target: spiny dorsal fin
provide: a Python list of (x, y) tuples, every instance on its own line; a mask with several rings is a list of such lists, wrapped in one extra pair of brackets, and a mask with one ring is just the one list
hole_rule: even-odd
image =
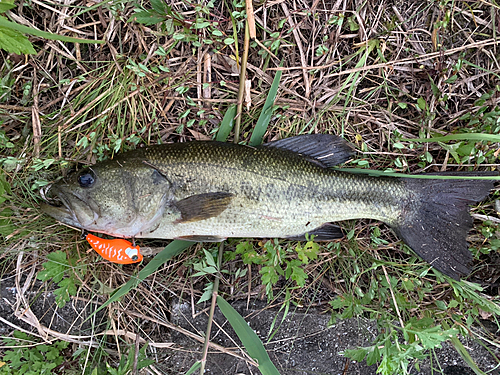
[(356, 151), (345, 140), (338, 136), (326, 134), (307, 134), (270, 142), (262, 146), (284, 149), (298, 153), (308, 157), (312, 159), (316, 162), (325, 167), (331, 167), (342, 163), (352, 158)]
[(229, 204), (233, 196), (233, 194), (225, 192), (215, 192), (213, 193), (205, 193), (191, 196), (175, 203), (175, 205), (181, 213), (181, 218), (175, 222), (180, 223), (192, 222), (206, 219), (217, 216), (225, 210)]

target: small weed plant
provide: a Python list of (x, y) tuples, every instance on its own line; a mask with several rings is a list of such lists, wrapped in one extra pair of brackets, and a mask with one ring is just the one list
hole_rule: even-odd
[[(273, 300), (273, 287), (275, 287), (281, 277), (294, 282), (296, 287), (304, 287), (308, 276), (304, 268), (310, 261), (316, 259), (320, 250), (320, 246), (311, 240), (304, 243), (299, 243), (293, 248), (284, 246), (277, 240), (271, 241), (259, 242), (256, 248), (252, 242), (244, 241), (237, 244), (235, 251), (226, 251), (223, 258), (227, 261), (235, 260), (238, 255), (240, 255), (244, 264), (251, 265), (258, 265), (262, 283), (265, 287), (266, 293), (268, 300)], [(192, 264), (193, 269), (195, 272), (192, 277), (215, 275), (218, 271), (216, 255), (216, 248), (211, 251), (203, 249), (203, 257)], [(213, 282), (210, 282), (205, 285), (204, 293), (197, 303), (207, 301), (211, 298), (213, 287)], [(238, 268), (234, 273), (234, 278), (237, 280), (247, 274), (246, 268)], [(223, 274), (230, 274), (228, 270), (224, 269), (220, 271)]]
[[(228, 34), (218, 21), (212, 21), (210, 16), (214, 6), (214, 2), (210, 0), (206, 5), (200, 4), (193, 5), (196, 16), (194, 19), (188, 19), (181, 13), (173, 9), (173, 7), (162, 1), (158, 0), (150, 0), (151, 8), (147, 9), (137, 6), (136, 10), (128, 22), (135, 22), (150, 26), (160, 24), (163, 32), (173, 38), (175, 42), (168, 50), (167, 53), (176, 48), (178, 43), (182, 42), (189, 43), (195, 48), (199, 48), (203, 45), (212, 45), (216, 51), (229, 45), (234, 45), (237, 38), (237, 34)], [(242, 29), (245, 16), (245, 7), (244, 3), (235, 1), (232, 5), (235, 9), (231, 14), (231, 20), (233, 24), (233, 31), (238, 31)], [(206, 31), (206, 37), (201, 37), (202, 31)]]
[[(378, 364), (377, 372), (384, 375), (397, 374), (408, 374), (411, 365), (419, 369), (419, 360), (428, 359), (434, 349), (441, 348), (443, 342), (450, 340), (460, 354), (461, 343), (457, 339), (459, 335), (467, 336), (479, 326), (482, 317), (500, 314), (499, 299), (487, 298), (483, 293), (483, 288), (476, 284), (464, 281), (456, 281), (440, 274), (438, 271), (432, 271), (441, 286), (449, 285), (450, 289), (445, 298), (428, 301), (427, 297), (435, 291), (437, 282), (427, 276), (428, 268), (419, 274), (412, 272), (397, 277), (391, 272), (387, 274), (380, 269), (392, 266), (382, 261), (374, 261), (372, 268), (383, 272), (374, 272), (368, 283), (362, 272), (351, 277), (352, 289), (336, 297), (330, 304), (334, 311), (330, 324), (335, 324), (337, 320), (351, 318), (366, 318), (376, 320), (379, 333), (372, 345), (343, 351), (344, 356), (357, 361), (366, 360), (368, 365)], [(396, 268), (396, 261), (391, 263)], [(368, 269), (365, 273), (372, 273)]]
[(49, 281), (51, 280), (59, 287), (53, 291), (56, 298), (56, 302), (59, 307), (62, 307), (70, 300), (71, 296), (75, 296), (77, 292), (77, 288), (86, 272), (87, 266), (84, 264), (78, 267), (73, 267), (76, 263), (76, 259), (68, 256), (64, 251), (56, 251), (47, 255), (48, 261), (43, 264), (43, 270), (38, 273), (37, 278), (42, 281)]
[[(73, 375), (71, 374), (100, 375), (126, 375), (132, 373), (135, 357), (135, 351), (133, 347), (128, 351), (128, 354), (122, 355), (118, 363), (111, 363), (108, 358), (99, 365), (93, 366), (84, 366), (86, 355), (86, 350), (82, 348), (78, 349), (72, 356), (75, 360), (68, 362), (69, 342), (59, 340), (52, 343), (43, 344), (37, 342), (37, 339), (21, 331), (14, 331), (12, 338), (3, 338), (4, 345), (8, 348), (0, 359), (0, 375), (41, 375), (62, 374)], [(147, 358), (145, 352), (147, 347), (146, 345), (139, 349), (136, 369), (139, 370), (154, 363), (154, 361)], [(76, 368), (80, 362), (83, 369)]]
[(41, 344), (34, 341), (34, 338), (23, 332), (19, 331), (14, 331), (13, 338), (3, 338), (4, 345), (9, 348), (0, 359), (0, 375), (49, 375), (55, 373), (54, 369), (64, 363), (66, 357), (64, 352), (70, 343), (63, 341), (57, 341), (51, 344)]
[(310, 260), (316, 259), (320, 249), (319, 245), (311, 240), (303, 244), (299, 242), (294, 248), (281, 245), (278, 240), (264, 242), (259, 242), (257, 250), (251, 242), (245, 241), (237, 245), (235, 252), (226, 252), (227, 259), (234, 259), (237, 254), (241, 255), (242, 259), (245, 264), (252, 264), (260, 266), (261, 283), (265, 286), (266, 294), (269, 300), (273, 300), (273, 288), (282, 276), (287, 280), (293, 281), (297, 287), (304, 287), (308, 276), (303, 267), (308, 264)]

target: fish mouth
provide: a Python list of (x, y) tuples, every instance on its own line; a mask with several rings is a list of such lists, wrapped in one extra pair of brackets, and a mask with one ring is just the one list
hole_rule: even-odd
[(99, 216), (91, 203), (87, 203), (83, 198), (79, 196), (74, 192), (70, 191), (62, 186), (54, 185), (50, 185), (40, 190), (40, 194), (44, 200), (41, 204), (41, 210), (48, 215), (61, 222), (70, 226), (82, 229), (89, 229), (89, 225), (96, 222)]

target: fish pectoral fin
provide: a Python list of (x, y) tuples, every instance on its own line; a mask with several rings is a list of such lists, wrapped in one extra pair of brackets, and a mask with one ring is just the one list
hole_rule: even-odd
[(181, 240), (197, 242), (220, 242), (226, 239), (227, 238), (217, 236), (203, 235), (193, 235), (189, 236), (182, 236), (174, 238), (177, 240)]
[(356, 151), (351, 147), (349, 143), (342, 138), (338, 136), (326, 134), (309, 134), (292, 137), (270, 142), (262, 145), (266, 147), (273, 147), (287, 150), (298, 153), (310, 158), (314, 162), (324, 167), (331, 167), (342, 163), (352, 158)]
[(205, 193), (191, 196), (175, 203), (175, 205), (181, 214), (181, 218), (175, 222), (177, 223), (184, 223), (198, 221), (218, 216), (220, 214), (226, 209), (232, 200), (233, 194), (225, 192), (217, 192), (213, 193)]
[(344, 237), (344, 233), (340, 227), (331, 223), (325, 223), (319, 227), (309, 232), (307, 232), (301, 235), (285, 237), (291, 240), (306, 241), (306, 233), (310, 236), (314, 236), (314, 241), (329, 241), (342, 238)]

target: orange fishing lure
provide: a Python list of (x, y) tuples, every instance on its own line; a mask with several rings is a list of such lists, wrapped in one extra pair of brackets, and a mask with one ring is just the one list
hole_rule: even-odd
[(104, 258), (109, 261), (120, 264), (130, 264), (142, 261), (143, 257), (139, 250), (139, 246), (133, 246), (130, 242), (123, 239), (103, 239), (88, 233), (86, 239), (95, 251), (99, 253)]

